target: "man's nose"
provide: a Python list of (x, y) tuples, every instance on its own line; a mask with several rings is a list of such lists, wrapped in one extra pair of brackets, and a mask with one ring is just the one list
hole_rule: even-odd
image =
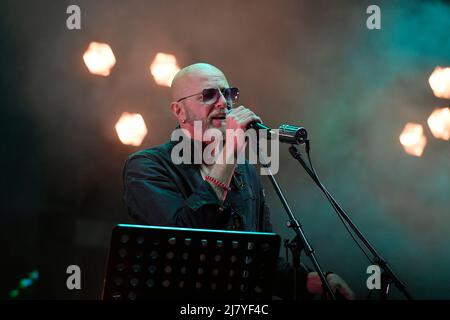
[(225, 97), (222, 92), (222, 91), (219, 90), (219, 95), (217, 100), (215, 104), (215, 107), (218, 108), (229, 108), (228, 103)]

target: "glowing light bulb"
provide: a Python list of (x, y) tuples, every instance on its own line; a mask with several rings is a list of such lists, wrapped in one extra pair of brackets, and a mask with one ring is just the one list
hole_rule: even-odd
[(88, 69), (92, 74), (104, 76), (108, 76), (116, 62), (116, 60), (111, 48), (108, 44), (95, 42), (91, 42), (88, 48), (84, 54), (83, 59)]
[(450, 108), (437, 108), (432, 112), (427, 121), (429, 127), (434, 137), (444, 140), (450, 140)]
[(143, 117), (139, 114), (135, 114), (124, 112), (118, 121), (115, 126), (116, 131), (121, 142), (126, 145), (139, 146), (142, 142), (147, 133), (147, 128), (144, 121)]
[(155, 57), (153, 61), (150, 66), (150, 71), (155, 81), (158, 85), (170, 87), (173, 79), (176, 74), (180, 69), (178, 65), (176, 59), (174, 55), (162, 53), (158, 53)]
[(421, 156), (426, 145), (427, 140), (423, 133), (423, 129), (422, 125), (413, 123), (407, 123), (404, 128), (399, 138), (401, 143), (403, 146), (406, 153), (419, 157)]
[(431, 89), (432, 87), (433, 92), (436, 97), (441, 98), (450, 99), (450, 67), (444, 68), (437, 66), (429, 78), (429, 82)]

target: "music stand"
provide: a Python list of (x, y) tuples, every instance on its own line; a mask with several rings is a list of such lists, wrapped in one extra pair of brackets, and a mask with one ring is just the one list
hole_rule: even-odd
[(104, 300), (162, 300), (171, 299), (218, 300), (226, 298), (240, 300), (267, 300), (272, 298), (272, 278), (274, 274), (280, 246), (280, 237), (274, 233), (247, 232), (201, 229), (196, 229), (119, 224), (113, 228), (106, 274), (102, 296)]

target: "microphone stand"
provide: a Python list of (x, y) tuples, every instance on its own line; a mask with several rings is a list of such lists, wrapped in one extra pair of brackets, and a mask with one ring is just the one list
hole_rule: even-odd
[[(331, 203), (335, 211), (342, 220), (346, 222), (373, 256), (373, 260), (372, 263), (381, 267), (383, 271), (381, 275), (381, 286), (380, 299), (385, 300), (389, 291), (390, 283), (394, 283), (399, 290), (403, 293), (408, 300), (413, 300), (411, 296), (406, 289), (405, 285), (393, 271), (387, 262), (375, 249), (360, 231), (350, 218), (321, 183), (316, 174), (314, 168), (310, 169), (303, 160), (297, 148), (293, 143), (289, 149), (290, 153), (301, 165), (326, 196)], [(305, 140), (306, 144), (306, 151), (309, 158), (309, 140)]]
[[(303, 248), (306, 254), (309, 258), (320, 278), (324, 289), (329, 295), (332, 300), (336, 300), (336, 297), (332, 290), (316, 257), (315, 252), (304, 233), (301, 225), (294, 215), (283, 193), (272, 172), (266, 159), (261, 154), (259, 151), (259, 133), (256, 138), (256, 151), (258, 156), (263, 159), (265, 164), (262, 164), (268, 174), (270, 180), (280, 200), (288, 215), (289, 219), (287, 227), (292, 229), (296, 234), (296, 236), (292, 242), (296, 244), (292, 246), (291, 247), (293, 254), (294, 276), (296, 278), (297, 267), (300, 265), (300, 252)], [(296, 283), (294, 283), (294, 299), (297, 299), (296, 287)]]

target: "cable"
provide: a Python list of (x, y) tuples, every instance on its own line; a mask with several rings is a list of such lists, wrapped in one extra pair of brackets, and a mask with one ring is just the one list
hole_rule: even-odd
[[(338, 213), (337, 205), (336, 207), (334, 200), (331, 196), (331, 195), (321, 182), (316, 172), (311, 160), (309, 140), (306, 140), (306, 148), (305, 148), (307, 155), (310, 168), (310, 169), (313, 174), (313, 179), (315, 180), (319, 187), (323, 192), (333, 207)], [(340, 214), (338, 214), (339, 219), (340, 219), (347, 231), (350, 235), (352, 239), (360, 249), (370, 263), (373, 263), (373, 261), (369, 256), (365, 249), (361, 246), (360, 242), (356, 239), (352, 231), (346, 222)]]
[[(310, 154), (310, 149), (309, 140), (305, 140), (308, 159), (310, 168), (308, 166), (302, 158), (297, 148), (293, 144), (289, 149), (292, 156), (297, 159), (310, 176), (326, 196), (341, 220), (351, 237), (370, 262), (370, 263), (378, 265), (383, 268), (388, 275), (389, 279), (389, 283), (395, 283), (396, 287), (402, 292), (408, 300), (414, 300), (408, 292), (407, 292), (405, 284), (397, 277), (387, 262), (375, 249), (359, 230), (357, 226), (352, 221), (346, 212), (341, 207), (326, 188), (322, 184), (313, 166)], [(372, 259), (368, 256), (367, 252), (361, 247), (360, 242), (363, 243), (366, 248), (370, 252), (373, 257)], [(386, 292), (384, 295), (385, 297), (389, 289), (389, 285), (385, 288)], [(354, 235), (358, 236), (360, 243), (355, 239)]]

